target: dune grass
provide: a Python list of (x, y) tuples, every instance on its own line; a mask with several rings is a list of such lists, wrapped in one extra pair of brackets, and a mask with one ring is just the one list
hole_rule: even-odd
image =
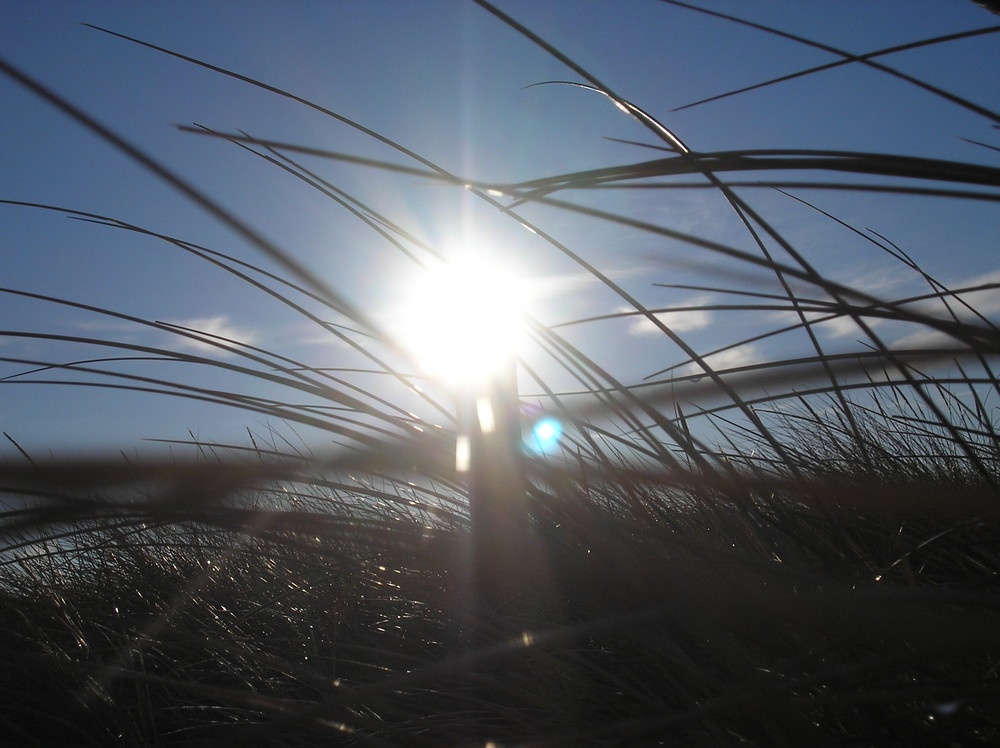
[[(4, 734), (19, 745), (579, 744), (966, 745), (1000, 741), (1000, 540), (995, 366), (1000, 330), (967, 299), (996, 285), (950, 290), (885, 237), (849, 225), (801, 197), (817, 188), (977, 201), (1000, 201), (1000, 171), (982, 147), (983, 163), (958, 163), (897, 154), (756, 149), (699, 154), (649, 113), (487, 2), (477, 3), (565, 64), (579, 84), (603, 96), (645, 127), (656, 158), (510, 184), (453, 172), (317, 103), (204, 61), (186, 59), (359, 128), (400, 154), (393, 162), (195, 127), (194, 132), (229, 141), (315, 188), (417, 260), (437, 253), (413, 232), (309, 170), (298, 157), (345, 159), (474, 192), (616, 294), (625, 310), (604, 317), (644, 320), (679, 352), (670, 367), (641, 382), (621, 382), (566, 332), (601, 320), (526, 321), (533, 341), (576, 387), (551, 386), (532, 359), (517, 362), (538, 391), (524, 397), (523, 417), (551, 414), (566, 428), (560, 453), (520, 457), (527, 500), (520, 537), (503, 537), (526, 570), (514, 587), (474, 573), (478, 547), (489, 541), (470, 520), (468, 477), (455, 471), (456, 405), (414, 378), (404, 347), (327, 281), (162, 165), (6, 62), (2, 70), (181, 190), (281, 268), (281, 272), (110, 216), (6, 199), (5, 204), (58, 213), (158, 240), (223, 270), (342, 341), (396, 383), (400, 397), (369, 392), (343, 373), (213, 334), (18, 288), (2, 292), (105, 316), (203, 343), (216, 351), (196, 354), (119, 339), (4, 330), (5, 337), (93, 347), (89, 360), (1, 359), (22, 368), (6, 382), (79, 383), (222, 403), (286, 424), (232, 446), (191, 439), (196, 458), (50, 460), (21, 449), (0, 471), (5, 510), (0, 513)], [(649, 307), (524, 213), (525, 206), (681, 242), (694, 263), (718, 268), (716, 285), (685, 288), (713, 299), (680, 307)], [(754, 204), (759, 188), (780, 189), (921, 277), (929, 289), (922, 296), (882, 299), (826, 276)], [(595, 206), (591, 195), (628, 190), (717, 190), (749, 234), (752, 250)], [(720, 310), (784, 314), (772, 329), (717, 350), (697, 350), (683, 336), (682, 316)], [(147, 360), (236, 374), (249, 384), (243, 393), (114, 366)], [(805, 346), (787, 358), (716, 365), (731, 350), (792, 332)], [(297, 424), (319, 429), (347, 448), (323, 455), (290, 439)], [(820, 330), (831, 322), (851, 323), (861, 345), (849, 352), (831, 348)], [(999, 124), (1000, 115), (905, 75), (901, 81)], [(891, 325), (925, 335), (913, 346), (894, 346), (884, 332)], [(888, 75), (903, 76), (879, 61), (893, 50), (853, 58)], [(254, 394), (256, 381), (282, 388), (283, 400)], [(963, 34), (918, 43), (950, 44)]]

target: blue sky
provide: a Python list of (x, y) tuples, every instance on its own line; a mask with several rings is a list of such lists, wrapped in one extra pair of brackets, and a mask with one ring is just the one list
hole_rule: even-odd
[[(340, 122), (251, 86), (83, 26), (91, 23), (254, 77), (330, 108), (466, 178), (504, 183), (655, 158), (655, 152), (609, 139), (652, 142), (647, 131), (601, 96), (569, 86), (531, 84), (580, 77), (470, 1), (128, 4), (97, 2), (7, 3), (0, 26), (0, 55), (167, 166), (277, 244), (371, 318), (386, 326), (413, 276), (414, 264), (363, 223), (280, 170), (224, 141), (178, 131), (174, 124), (197, 124), (413, 166), (403, 155)], [(850, 65), (677, 112), (673, 108), (837, 58), (825, 51), (654, 0), (625, 2), (498, 2), (498, 6), (675, 131), (692, 149), (809, 148), (875, 151), (996, 165), (999, 155), (960, 138), (1000, 146), (1000, 133), (989, 120), (874, 70)], [(333, 336), (238, 280), (162, 241), (36, 209), (0, 205), (2, 286), (228, 336), (321, 367), (371, 367)], [(112, 217), (285, 273), (196, 205), (15, 82), (0, 77), (0, 199), (43, 203)], [(0, 427), (31, 453), (155, 449), (146, 437), (245, 443), (247, 427), (259, 433), (268, 423), (262, 415), (175, 398), (101, 388), (30, 383), (42, 379), (109, 381), (66, 371), (25, 376), (29, 363), (0, 363)], [(461, 189), (355, 165), (302, 157), (302, 163), (446, 254), (464, 232), (475, 231), (534, 283), (530, 313), (549, 325), (622, 310), (623, 302), (529, 232)], [(802, 190), (795, 193), (855, 227), (874, 229), (907, 251), (928, 272), (952, 285), (1000, 280), (997, 203)], [(998, 24), (1000, 19), (967, 0), (927, 2), (696, 2), (702, 8), (720, 10), (858, 54), (926, 38)], [(716, 284), (726, 266), (674, 241), (530, 204), (521, 213), (605, 273), (651, 308), (716, 303), (712, 293), (661, 289), (653, 283)], [(881, 297), (903, 297), (922, 291), (920, 278), (831, 220), (774, 191), (746, 190), (746, 197), (830, 277)], [(575, 200), (750, 250), (749, 239), (720, 197), (706, 190), (573, 193)], [(989, 34), (878, 59), (994, 111), (1000, 110), (1000, 36)], [(0, 298), (3, 330), (90, 336), (195, 353), (198, 349), (159, 330), (71, 307), (4, 293)], [(632, 318), (562, 328), (567, 336), (626, 383), (685, 360), (647, 324)], [(781, 324), (780, 315), (701, 311), (663, 318), (704, 352)], [(104, 367), (265, 396), (275, 394), (258, 382), (201, 366), (133, 361)], [(57, 363), (117, 354), (91, 347), (3, 335), (0, 356)], [(803, 340), (784, 338), (729, 351), (732, 365), (795, 352)], [(410, 403), (380, 373), (344, 375), (359, 387)], [(820, 327), (830, 347), (857, 348), (849, 324)], [(573, 387), (542, 353), (523, 351), (555, 387)], [(923, 330), (886, 329), (889, 339), (920, 341)], [(1000, 311), (994, 291), (973, 300), (992, 315)], [(323, 445), (323, 438), (298, 426), (290, 436)], [(523, 393), (539, 390), (522, 376)]]

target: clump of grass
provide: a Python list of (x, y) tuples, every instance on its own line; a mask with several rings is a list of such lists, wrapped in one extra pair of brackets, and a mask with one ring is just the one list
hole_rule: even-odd
[[(530, 572), (515, 587), (488, 588), (474, 566), (483, 531), (471, 523), (465, 478), (453, 466), (457, 424), (441, 426), (328, 370), (225, 338), (12, 288), (8, 292), (117, 318), (211, 345), (219, 355), (194, 355), (117, 340), (7, 331), (6, 336), (93, 346), (115, 355), (83, 361), (3, 359), (22, 366), (21, 379), (50, 371), (106, 377), (104, 383), (226, 404), (322, 430), (353, 449), (316, 455), (274, 434), (251, 434), (246, 447), (199, 442), (197, 460), (46, 462), (28, 453), (4, 467), (0, 591), (4, 601), (4, 730), (22, 744), (138, 745), (153, 744), (486, 743), (879, 744), (989, 744), (999, 739), (997, 449), (993, 361), (1000, 348), (1000, 330), (883, 237), (862, 235), (925, 279), (926, 297), (882, 300), (825, 276), (724, 177), (731, 171), (873, 174), (898, 181), (849, 185), (849, 189), (926, 193), (922, 180), (946, 181), (948, 198), (997, 200), (1000, 172), (992, 167), (886, 154), (750, 150), (697, 154), (649, 113), (623, 98), (571, 59), (492, 6), (479, 4), (567, 65), (580, 80), (643, 124), (663, 158), (506, 185), (456, 175), (381, 136), (377, 138), (420, 164), (366, 163), (469, 188), (591, 274), (630, 307), (619, 315), (646, 319), (679, 354), (674, 365), (639, 386), (620, 382), (553, 324), (528, 321), (537, 345), (578, 384), (574, 393), (534, 376), (546, 411), (566, 425), (565, 447), (558, 457), (523, 458), (527, 516), (519, 537), (506, 537)], [(783, 311), (792, 330), (809, 346), (803, 356), (728, 367), (712, 366), (724, 350), (698, 351), (662, 315), (705, 311), (650, 308), (517, 210), (526, 203), (685, 243), (694, 259), (726, 257), (722, 308)], [(352, 346), (437, 417), (453, 405), (416, 388), (398, 346), (369, 317), (278, 247), (37, 83), (5, 64), (2, 69), (178, 186), (283, 267), (285, 276), (178, 237), (155, 234), (121, 219), (37, 205), (162, 241), (225, 270)], [(720, 192), (746, 228), (757, 253), (553, 195), (577, 190), (673, 188), (687, 175)], [(310, 147), (220, 134), (318, 189), (407, 253), (434, 252), (406, 228), (318, 177), (293, 157)], [(224, 371), (288, 389), (285, 401), (129, 373), (108, 365), (143, 357)], [(829, 351), (815, 329), (829, 320), (851, 320), (865, 346), (848, 354)], [(934, 348), (894, 349), (879, 333), (885, 321), (938, 334)], [(211, 68), (342, 120), (341, 115), (249, 78)], [(773, 277), (771, 290), (740, 284), (751, 271)], [(705, 392), (722, 398), (706, 405), (689, 404)]]
[[(868, 516), (826, 510), (832, 486), (825, 480), (811, 497), (801, 482), (785, 493), (740, 495), (721, 486), (697, 488), (698, 504), (679, 505), (673, 485), (611, 472), (537, 498), (533, 522), (546, 556), (546, 607), (524, 613), (515, 600), (491, 601), (469, 621), (461, 548), (470, 538), (463, 528), (419, 537), (420, 522), (397, 519), (395, 528), (367, 527), (348, 511), (316, 510), (305, 525), (258, 509), (243, 527), (236, 507), (155, 508), (143, 526), (131, 511), (62, 531), (86, 531), (85, 542), (71, 545), (55, 531), (19, 554), (8, 550), (4, 576), (7, 697), (9, 729), (26, 731), (40, 743), (78, 733), (96, 744), (189, 743), (222, 740), (284, 744), (327, 740), (451, 742), (510, 740), (645, 742), (649, 740), (782, 742), (923, 740), (930, 735), (948, 740), (995, 737), (996, 525), (985, 515), (959, 523), (950, 517), (892, 522), (880, 508)], [(876, 507), (885, 492), (869, 483), (865, 497)], [(955, 501), (968, 493), (953, 487), (938, 496)], [(863, 486), (844, 480), (839, 488), (858, 493)]]

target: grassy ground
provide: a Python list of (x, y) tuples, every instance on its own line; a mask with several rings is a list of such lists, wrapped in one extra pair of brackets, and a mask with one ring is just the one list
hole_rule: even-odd
[[(565, 476), (562, 486), (534, 503), (531, 537), (546, 562), (532, 569), (536, 586), (519, 598), (472, 591), (462, 563), (474, 541), (459, 516), (441, 522), (399, 518), (364, 521), (352, 508), (319, 499), (310, 509), (271, 513), (234, 500), (177, 507), (176, 499), (133, 506), (48, 502), (23, 521), (43, 537), (32, 546), (8, 551), (3, 573), (5, 729), (23, 744), (194, 744), (208, 742), (289, 745), (335, 740), (396, 743), (539, 742), (822, 744), (989, 744), (997, 739), (998, 629), (996, 492), (976, 479), (892, 480), (856, 473), (739, 486), (704, 483), (683, 492), (697, 503), (678, 505), (676, 488), (653, 479), (594, 471), (585, 482)], [(901, 516), (915, 495), (942, 510)]]
[[(329, 456), (294, 449), (277, 434), (253, 435), (245, 450), (203, 443), (197, 460), (48, 462), (26, 452), (3, 467), (0, 572), (2, 734), (17, 745), (616, 744), (747, 745), (986, 745), (1000, 742), (1000, 528), (994, 370), (1000, 332), (988, 319), (965, 311), (963, 295), (923, 273), (934, 308), (906, 299), (881, 300), (823, 276), (721, 176), (757, 157), (756, 170), (884, 176), (904, 196), (930, 178), (995, 202), (1000, 172), (987, 166), (877, 154), (750, 152), (694, 154), (660, 123), (557, 51), (533, 39), (643, 124), (665, 153), (662, 160), (511, 185), (472, 185), (509, 211), (525, 201), (587, 215), (613, 226), (673, 237), (672, 229), (564, 201), (553, 193), (686, 175), (707, 181), (747, 225), (757, 254), (684, 235), (692, 250), (773, 276), (774, 294), (741, 286), (738, 274), (721, 276), (732, 302), (786, 311), (811, 348), (802, 357), (717, 369), (646, 306), (628, 302), (688, 357), (650, 389), (619, 384), (553, 327), (533, 322), (536, 339), (591, 395), (586, 406), (552, 392), (546, 408), (566, 425), (566, 449), (559, 458), (519, 457), (527, 502), (502, 543), (471, 521), (465, 475), (456, 473), (452, 459), (460, 425), (435, 430), (386, 404), (367, 401), (314, 369), (223, 340), (214, 343), (299, 394), (324, 394), (349, 415), (332, 417), (286, 403), (281, 415), (375, 445)], [(282, 279), (170, 236), (163, 240), (251, 277), (290, 304), (307, 295), (350, 317), (353, 311), (287, 256)], [(812, 328), (824, 319), (852, 320), (866, 346), (850, 356), (830, 353)], [(878, 335), (885, 320), (938, 334), (937, 343), (910, 350), (890, 347)], [(727, 404), (693, 411), (674, 392), (716, 388)], [(245, 145), (312, 180), (285, 150), (243, 139)], [(921, 274), (901, 249), (867, 232), (869, 243)], [(379, 215), (371, 221), (399, 242), (413, 240), (402, 227)], [(511, 482), (477, 489), (516, 503)], [(425, 160), (420, 173), (446, 183), (454, 178)], [(164, 349), (153, 353), (188, 363), (199, 358)], [(144, 231), (113, 218), (88, 217), (120, 229)], [(239, 222), (219, 207), (207, 205), (222, 221)], [(628, 297), (594, 267), (594, 278)], [(247, 241), (278, 252), (249, 231)]]

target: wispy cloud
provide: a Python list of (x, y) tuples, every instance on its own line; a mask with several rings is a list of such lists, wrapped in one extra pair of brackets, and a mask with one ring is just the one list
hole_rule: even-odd
[[(935, 298), (909, 304), (906, 308), (915, 312), (943, 319), (951, 319), (953, 313), (964, 321), (977, 323), (978, 317), (970, 308), (985, 318), (1000, 314), (1000, 289), (988, 288), (945, 296), (943, 299)], [(931, 330), (919, 330), (905, 335), (894, 342), (893, 347), (922, 347), (939, 346), (954, 341), (950, 336)], [(828, 338), (839, 338), (859, 333), (859, 328), (852, 318), (846, 315), (815, 323), (816, 328), (823, 330)], [(1000, 269), (952, 282), (948, 288), (955, 289), (972, 288), (992, 284), (1000, 284)], [(858, 283), (855, 287), (865, 286), (863, 290), (874, 295), (885, 297), (882, 293), (900, 284), (884, 279), (871, 279), (866, 283)], [(771, 318), (783, 324), (795, 324), (800, 317), (793, 311), (771, 312)], [(886, 324), (887, 320), (868, 316), (865, 323), (872, 327), (878, 327)], [(807, 312), (806, 317), (812, 321), (828, 316), (826, 312)], [(925, 284), (923, 290), (910, 290), (913, 296), (932, 291)]]
[[(702, 329), (708, 326), (712, 320), (712, 315), (707, 311), (695, 308), (690, 310), (662, 312), (653, 315), (673, 331), (679, 333)], [(636, 316), (630, 324), (628, 330), (630, 335), (645, 335), (662, 334), (661, 330), (646, 316)], [(689, 307), (697, 307), (708, 303), (709, 297), (696, 297), (679, 302), (676, 306)], [(617, 312), (627, 313), (636, 311), (631, 306), (617, 307)]]
[[(715, 370), (723, 370), (752, 364), (761, 361), (760, 351), (753, 345), (748, 344), (706, 356), (704, 361)], [(704, 374), (704, 369), (698, 364), (692, 363), (683, 368), (683, 375), (694, 376)]]
[(930, 329), (922, 329), (897, 339), (891, 343), (890, 347), (894, 349), (904, 349), (929, 350), (958, 345), (958, 341), (951, 336), (938, 330)]
[[(986, 289), (979, 291), (973, 291), (960, 295), (961, 298), (980, 313), (987, 316), (1000, 312), (1000, 289)], [(972, 277), (960, 282), (951, 284), (951, 288), (965, 288), (993, 284), (1000, 284), (1000, 268), (989, 272)]]
[[(975, 324), (980, 321), (978, 317), (970, 308), (984, 317), (991, 317), (1000, 313), (1000, 289), (993, 288), (966, 292), (947, 297), (943, 300), (938, 299), (930, 300), (916, 307), (921, 313), (949, 319), (952, 313), (956, 314), (961, 320)], [(919, 329), (895, 340), (892, 344), (893, 348), (921, 348), (930, 349), (957, 345), (957, 341), (951, 335), (932, 329)], [(1000, 284), (1000, 269), (951, 283), (949, 287), (954, 289), (969, 288), (992, 284)], [(944, 301), (949, 304), (946, 309)]]
[[(532, 300), (542, 300), (593, 287), (602, 282), (591, 273), (584, 271), (571, 273), (551, 274), (525, 278), (520, 282), (524, 288), (525, 296)], [(605, 270), (604, 275), (612, 281), (619, 282), (645, 276), (649, 272), (649, 268), (638, 266), (633, 267)]]
[[(257, 342), (259, 336), (250, 330), (242, 329), (233, 324), (225, 314), (215, 316), (203, 317), (180, 320), (167, 320), (166, 323), (204, 334), (248, 344), (253, 344)], [(204, 352), (212, 352), (217, 354), (221, 352), (219, 348), (209, 343), (182, 336), (178, 336), (173, 339), (173, 347)]]
[[(820, 328), (831, 338), (839, 338), (859, 333), (860, 329), (854, 319), (848, 316), (839, 316), (815, 325)], [(877, 325), (880, 321), (876, 319), (870, 319), (867, 323), (871, 326)]]
[(900, 272), (898, 265), (890, 268), (872, 268), (849, 279), (844, 283), (849, 287), (878, 298), (911, 284), (918, 276)]
[[(839, 316), (827, 319), (829, 312), (805, 312), (806, 319), (812, 321), (814, 329), (822, 330), (828, 338), (839, 338), (858, 333), (860, 329), (855, 321), (849, 316)], [(782, 326), (788, 326), (800, 323), (799, 314), (794, 311), (778, 311), (769, 313), (769, 318), (774, 320)], [(877, 318), (868, 318), (867, 323), (871, 326), (876, 326), (884, 321)]]

